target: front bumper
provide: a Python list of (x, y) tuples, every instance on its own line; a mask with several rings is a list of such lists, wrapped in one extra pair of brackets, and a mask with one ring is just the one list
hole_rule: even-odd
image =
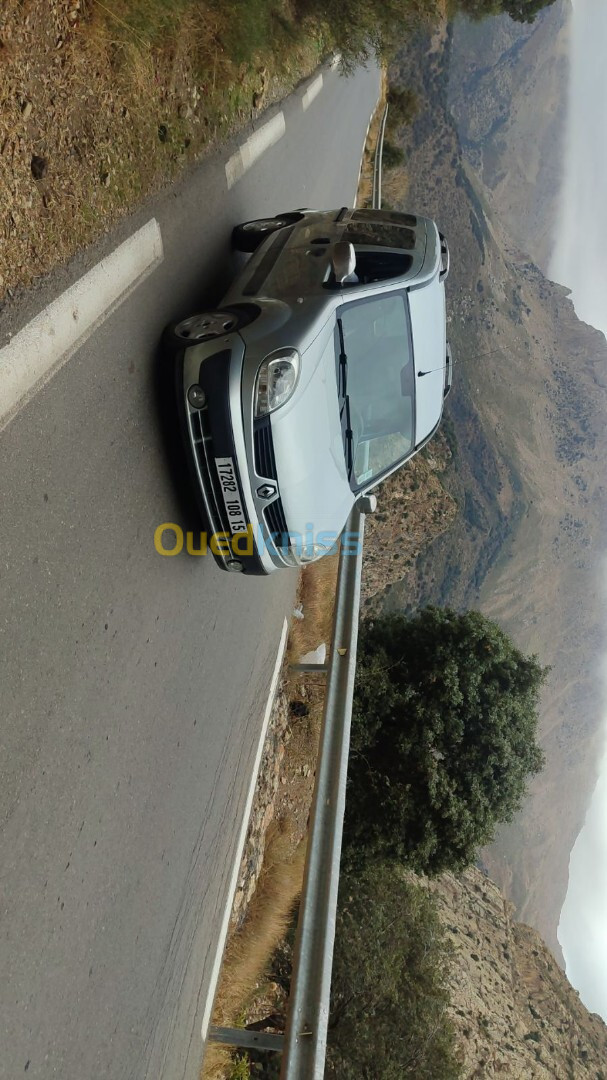
[[(242, 376), (245, 353), (244, 343), (237, 333), (224, 338), (211, 340), (189, 348), (177, 356), (177, 396), (187, 455), (200, 508), (207, 523), (210, 535), (222, 536), (210, 550), (219, 566), (227, 570), (239, 569), (250, 575), (266, 575), (278, 568), (291, 565), (292, 560), (272, 543), (266, 521), (267, 509), (280, 503), (279, 497), (269, 503), (258, 496), (257, 489), (263, 487), (265, 478), (255, 474), (252, 430), (245, 431), (242, 402)], [(251, 536), (247, 542), (242, 534), (233, 541), (216, 467), (215, 458), (231, 458), (234, 463), (240, 498)], [(205, 393), (206, 403), (202, 409), (194, 409), (187, 400), (188, 389), (195, 384), (199, 385)], [(251, 483), (251, 475), (255, 483), (255, 491)]]

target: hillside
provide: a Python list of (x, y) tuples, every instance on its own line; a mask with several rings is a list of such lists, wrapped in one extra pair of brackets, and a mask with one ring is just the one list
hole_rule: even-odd
[(440, 916), (452, 943), (453, 955), (449, 984), (451, 996), (450, 1013), (464, 1065), (463, 1076), (488, 1078), (501, 1075), (528, 1080), (606, 1080), (607, 1027), (599, 1017), (587, 1011), (535, 930), (513, 920), (513, 906), (506, 900), (496, 885), (473, 867), (457, 878), (450, 874), (426, 883), (436, 898)]
[(406, 206), (435, 217), (450, 242), (453, 269), (448, 283), (449, 331), (458, 365), (448, 409), (451, 455), (435, 477), (460, 510), (449, 527), (419, 551), (414, 572), (397, 579), (388, 552), (394, 529), (394, 493), (386, 493), (386, 534), (377, 528), (373, 571), (382, 608), (410, 609), (427, 602), (448, 603), (457, 608), (477, 607), (499, 621), (521, 647), (552, 667), (541, 709), (541, 736), (547, 762), (516, 822), (504, 830), (484, 857), (488, 870), (515, 903), (518, 916), (536, 928), (562, 963), (556, 930), (567, 885), (569, 855), (582, 824), (594, 784), (601, 740), (602, 688), (597, 664), (604, 648), (600, 591), (606, 530), (603, 463), (606, 458), (607, 346), (604, 337), (578, 320), (565, 289), (548, 281), (504, 231), (466, 162), (447, 103), (447, 77), (450, 36), (429, 42), (420, 38), (399, 55), (390, 77), (419, 91), (422, 106), (412, 128), (401, 131), (411, 185)]
[(570, 0), (559, 0), (541, 12), (534, 24), (516, 23), (504, 15), (477, 23), (458, 18), (454, 25), (450, 59), (448, 101), (466, 158), (483, 186), (486, 195), (513, 239), (544, 270), (548, 268), (556, 223), (561, 182), (568, 81), (568, 52), (571, 12)]

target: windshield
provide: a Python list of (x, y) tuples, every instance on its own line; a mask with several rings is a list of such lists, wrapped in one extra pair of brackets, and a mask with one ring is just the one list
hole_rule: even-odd
[(342, 426), (347, 466), (352, 487), (358, 488), (366, 486), (387, 471), (410, 452), (414, 445), (414, 372), (406, 294), (392, 293), (378, 298), (348, 305), (340, 310), (336, 338), (336, 345)]

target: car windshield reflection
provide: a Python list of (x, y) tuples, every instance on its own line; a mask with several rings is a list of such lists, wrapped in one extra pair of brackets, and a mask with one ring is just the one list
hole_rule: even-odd
[[(369, 485), (410, 453), (414, 445), (414, 402), (415, 382), (406, 295), (400, 293), (393, 294), (346, 306), (340, 312), (340, 332), (336, 338), (337, 357), (343, 368), (343, 353), (347, 358), (347, 390), (349, 402), (349, 424), (344, 420), (345, 412), (342, 408), (342, 423), (347, 458), (352, 461), (351, 484), (356, 489)], [(338, 382), (343, 386), (343, 375)]]

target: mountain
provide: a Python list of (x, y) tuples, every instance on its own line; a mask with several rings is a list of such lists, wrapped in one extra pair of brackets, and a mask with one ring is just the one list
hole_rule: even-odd
[(571, 19), (571, 0), (559, 0), (542, 11), (533, 24), (518, 23), (503, 15), (477, 23), (461, 18), (454, 23), (450, 61), (448, 101), (465, 155), (484, 187), (486, 195), (513, 239), (544, 271), (548, 268), (559, 208), (568, 87), (568, 54)]
[(408, 198), (395, 206), (433, 216), (449, 239), (452, 269), (447, 285), (449, 332), (457, 364), (444, 430), (449, 452), (430, 468), (434, 490), (445, 490), (437, 505), (439, 515), (425, 547), (415, 535), (406, 567), (393, 555), (393, 536), (414, 526), (405, 517), (410, 481), (403, 478), (401, 490), (380, 491), (379, 512), (386, 517), (374, 526), (373, 597), (366, 591), (368, 608), (411, 610), (428, 602), (481, 610), (499, 621), (523, 651), (535, 653), (551, 670), (541, 705), (540, 734), (547, 765), (532, 786), (522, 811), (483, 856), (486, 867), (515, 905), (518, 917), (539, 931), (561, 964), (562, 957), (556, 931), (567, 887), (569, 855), (583, 822), (595, 783), (602, 745), (603, 691), (599, 667), (605, 648), (601, 587), (607, 526), (604, 463), (607, 458), (607, 343), (601, 334), (579, 321), (565, 289), (549, 281), (509, 233), (470, 166), (448, 105), (450, 32), (428, 39), (421, 36), (408, 42), (392, 65), (390, 79), (417, 90), (421, 108), (412, 126), (390, 134), (406, 149), (409, 186)]
[(451, 999), (449, 1011), (462, 1060), (464, 1077), (490, 1077), (504, 1075), (522, 1080), (606, 1080), (607, 1027), (599, 1016), (588, 1012), (536, 931), (515, 921), (513, 908), (494, 883), (473, 867), (459, 877), (448, 874), (427, 884), (437, 901), (440, 918), (447, 931), (453, 950), (449, 981)]

